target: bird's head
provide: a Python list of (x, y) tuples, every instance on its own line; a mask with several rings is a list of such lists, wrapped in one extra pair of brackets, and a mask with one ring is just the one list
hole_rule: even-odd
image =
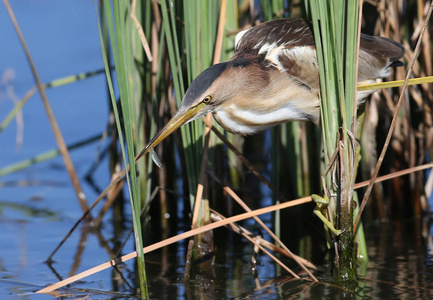
[(186, 92), (177, 112), (169, 121), (154, 137), (136, 157), (136, 161), (151, 150), (182, 125), (205, 115), (209, 112), (214, 112), (221, 104), (226, 103), (230, 100), (235, 99), (242, 90), (238, 83), (233, 82), (233, 80), (238, 81), (243, 77), (235, 75), (241, 75), (243, 67), (247, 65), (246, 60), (242, 65), (231, 62), (226, 62), (214, 65), (205, 70), (197, 77), (193, 81)]

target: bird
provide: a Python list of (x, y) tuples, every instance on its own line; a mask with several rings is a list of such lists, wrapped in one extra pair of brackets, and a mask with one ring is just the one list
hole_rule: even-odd
[[(244, 135), (250, 135), (285, 122), (307, 120), (318, 124), (320, 116), (320, 94), (319, 72), (312, 26), (310, 21), (299, 18), (289, 18), (267, 21), (238, 33), (235, 39), (235, 53), (229, 60), (214, 65), (206, 69), (193, 80), (186, 92), (177, 112), (169, 121), (151, 140), (136, 157), (136, 161), (142, 156), (150, 151), (170, 134), (184, 124), (210, 113), (217, 122), (228, 132)], [(392, 40), (382, 37), (361, 34), (358, 65), (358, 84), (371, 82), (389, 76), (391, 67), (403, 66), (401, 59), (406, 51), (402, 45)], [(374, 91), (368, 91), (357, 95), (358, 103)]]

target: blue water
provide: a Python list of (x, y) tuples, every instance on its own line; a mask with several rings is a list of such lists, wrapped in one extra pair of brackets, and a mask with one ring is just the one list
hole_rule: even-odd
[[(43, 286), (58, 280), (43, 262), (80, 215), (82, 214), (60, 156), (13, 174), (1, 177), (0, 200), (0, 298), (6, 300), (8, 296), (37, 289), (37, 285)], [(42, 82), (47, 83), (58, 78), (103, 68), (95, 11), (94, 1), (10, 1), (23, 33)], [(77, 142), (104, 131), (108, 118), (108, 107), (105, 76), (99, 75), (92, 78), (57, 88), (47, 89), (46, 93), (64, 138), (67, 144)], [(0, 168), (57, 148), (40, 96), (37, 92), (22, 109), (24, 124), (20, 128), (14, 120), (0, 135)], [(4, 119), (14, 106), (7, 94), (7, 89), (12, 89), (17, 98), (21, 99), (35, 84), (30, 68), (4, 5), (1, 2), (0, 9), (0, 77), (8, 70), (14, 74), (14, 78), (6, 83), (2, 82), (0, 93), (0, 121)], [(94, 161), (103, 142), (92, 144), (70, 152), (84, 191), (89, 200), (95, 200), (96, 192), (82, 179)], [(108, 255), (101, 254), (99, 243), (92, 234), (86, 244), (98, 246), (86, 248), (79, 270), (93, 267), (96, 261), (108, 260)], [(60, 266), (60, 276), (67, 277), (80, 235), (76, 233), (64, 246), (54, 259), (70, 265), (66, 269)], [(95, 171), (95, 177), (102, 189), (109, 181), (109, 175), (106, 163)], [(15, 143), (22, 127), (22, 144)], [(26, 187), (15, 186), (18, 180), (26, 182)]]
[[(46, 83), (58, 78), (103, 68), (93, 1), (54, 2), (50, 1), (13, 1), (12, 6), (28, 46), (42, 82)], [(104, 76), (100, 75), (92, 78), (56, 88), (45, 90), (64, 138), (67, 144), (73, 143), (103, 132), (107, 121), (108, 107)], [(57, 147), (54, 137), (39, 95), (37, 92), (23, 108), (23, 141), (21, 145), (15, 144), (18, 128), (14, 120), (0, 135), (1, 154), (0, 165), (5, 166), (34, 156)], [(13, 87), (16, 96), (21, 99), (27, 91), (33, 87), (35, 83), (25, 56), (7, 13), (3, 6), (0, 12), (0, 25), (2, 29), (0, 55), (0, 70), (2, 74), (9, 68), (15, 73), (15, 79), (7, 84)], [(27, 170), (22, 174), (17, 175), (19, 179), (24, 175), (29, 179), (35, 178), (41, 179), (40, 175), (46, 173), (47, 178), (53, 176), (46, 171), (54, 166), (59, 166), (59, 175), (53, 178), (61, 183), (68, 183), (68, 178), (63, 175), (62, 158), (56, 158), (47, 163), (40, 164)], [(70, 152), (79, 176), (88, 170), (89, 163), (96, 157), (88, 154), (96, 155), (97, 144)], [(14, 106), (5, 94), (5, 86), (2, 85), (0, 118), (2, 121)], [(45, 188), (38, 192), (45, 197), (50, 197), (50, 188)], [(66, 184), (64, 197), (71, 197), (69, 192), (70, 186)], [(77, 202), (73, 200), (71, 205), (68, 209), (75, 210)], [(27, 199), (33, 195), (22, 195)], [(86, 193), (92, 193), (89, 189)]]

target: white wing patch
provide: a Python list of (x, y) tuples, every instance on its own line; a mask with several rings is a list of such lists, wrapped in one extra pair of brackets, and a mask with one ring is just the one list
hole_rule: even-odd
[(240, 42), (243, 36), (249, 29), (245, 30), (244, 30), (238, 33), (235, 38), (235, 50), (237, 50)]
[[(262, 46), (259, 45), (262, 43), (259, 43), (255, 48), (261, 47), (260, 48), (258, 54), (268, 53), (273, 50), (273, 49), (277, 47), (277, 44), (275, 43), (271, 43), (273, 44), (266, 43)], [(268, 56), (268, 55), (269, 54), (265, 55)]]
[(279, 45), (276, 43), (271, 44), (267, 43), (261, 46), (256, 46), (256, 48), (260, 47), (259, 54), (266, 54), (265, 59), (271, 62), (278, 69), (283, 72), (288, 71), (283, 66), (281, 61), (284, 57), (289, 58), (295, 61), (305, 62), (316, 62), (316, 54), (315, 50), (310, 47), (295, 47), (287, 49), (286, 46), (292, 42), (290, 41)]

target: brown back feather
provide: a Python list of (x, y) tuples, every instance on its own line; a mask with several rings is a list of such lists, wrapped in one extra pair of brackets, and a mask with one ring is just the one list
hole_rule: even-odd
[[(264, 67), (276, 67), (271, 62), (265, 59), (267, 53), (259, 53), (260, 49), (267, 44), (269, 45), (282, 46), (282, 50), (289, 51), (295, 47), (308, 47), (315, 49), (314, 38), (311, 23), (303, 19), (295, 18), (273, 20), (260, 24), (246, 31), (237, 43), (235, 47), (235, 56), (230, 60), (235, 60), (247, 56), (255, 63), (259, 63)], [(403, 57), (405, 50), (403, 46), (396, 42), (385, 38), (361, 34), (360, 49), (359, 72), (359, 80), (365, 80), (388, 76), (388, 67), (397, 67), (403, 64), (398, 60)], [(288, 75), (296, 77), (299, 74), (296, 61), (281, 61), (282, 66), (287, 67), (285, 71)], [(284, 60), (283, 55), (280, 59)]]

